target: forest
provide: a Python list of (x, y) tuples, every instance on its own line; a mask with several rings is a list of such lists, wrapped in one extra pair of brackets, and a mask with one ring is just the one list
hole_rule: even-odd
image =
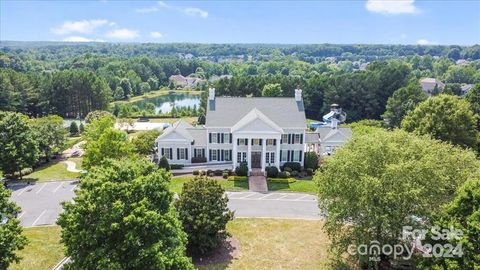
[(94, 43), (83, 44), (39, 42), (1, 42), (0, 47), (0, 110), (20, 112), (34, 117), (52, 114), (70, 118), (84, 118), (88, 112), (95, 110), (112, 110), (111, 101), (124, 100), (162, 88), (176, 89), (169, 79), (172, 75), (181, 75), (202, 79), (203, 83), (196, 86), (191, 90), (205, 90), (209, 87), (216, 87), (218, 95), (241, 96), (262, 96), (262, 91), (266, 84), (280, 84), (283, 96), (293, 96), (294, 89), (299, 86), (303, 91), (307, 117), (319, 120), (331, 103), (339, 103), (349, 114), (348, 120), (379, 119), (385, 110), (388, 98), (397, 90), (410, 84), (418, 84), (419, 79), (426, 77), (438, 78), (458, 95), (461, 84), (480, 84), (480, 45), (466, 47), (456, 46), (382, 45), (337, 45), (329, 44), (307, 45), (229, 44), (128, 44)]

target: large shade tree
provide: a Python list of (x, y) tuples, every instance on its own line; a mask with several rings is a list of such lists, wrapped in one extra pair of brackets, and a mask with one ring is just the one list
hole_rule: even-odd
[(29, 120), (26, 116), (19, 113), (7, 112), (0, 112), (0, 167), (4, 174), (14, 177), (17, 172), (22, 176), (21, 170), (32, 167), (38, 160), (39, 154), (38, 142), (35, 138), (35, 134), (30, 125)]
[(407, 131), (412, 132), (418, 135), (428, 135), (434, 138), (465, 147), (476, 147), (478, 139), (477, 123), (477, 119), (468, 102), (458, 97), (449, 95), (442, 94), (428, 99), (420, 104), (412, 111), (408, 113), (401, 123), (401, 127)]
[(71, 257), (72, 261), (65, 269), (193, 269), (191, 261), (186, 255), (186, 248), (187, 236), (182, 230), (182, 226), (172, 205), (173, 193), (168, 190), (168, 185), (171, 175), (164, 170), (157, 170), (153, 164), (145, 160), (133, 160), (126, 159), (119, 161), (110, 160), (101, 167), (92, 168), (80, 184), (73, 202), (64, 203), (64, 211), (58, 219), (58, 223), (62, 228), (61, 242), (66, 246), (66, 255)]
[(46, 161), (48, 161), (52, 154), (60, 151), (65, 142), (67, 133), (66, 129), (63, 126), (63, 118), (59, 116), (53, 115), (32, 119), (33, 127), (37, 141), (38, 141), (40, 150), (43, 154)]
[[(326, 212), (325, 228), (330, 237), (332, 250), (340, 261), (351, 245), (371, 244), (375, 240), (382, 245), (387, 244), (398, 245), (403, 226), (411, 226), (417, 229), (422, 229), (431, 224), (432, 215), (439, 212), (442, 206), (453, 198), (456, 188), (470, 177), (480, 177), (480, 163), (473, 152), (461, 149), (440, 141), (414, 135), (401, 130), (391, 132), (378, 130), (370, 134), (356, 137), (336, 151), (335, 155), (326, 159), (320, 173), (315, 175), (319, 190), (319, 207)], [(377, 262), (368, 260), (371, 255), (357, 255), (349, 257), (362, 265), (374, 267)], [(390, 258), (384, 254), (378, 254), (382, 260), (380, 263), (388, 263)]]
[(465, 96), (466, 99), (470, 104), (473, 111), (477, 116), (477, 128), (480, 132), (480, 84), (476, 84), (473, 88), (471, 88), (467, 94)]
[(399, 89), (395, 91), (391, 97), (387, 100), (386, 109), (385, 113), (382, 116), (390, 128), (399, 127), (402, 120), (407, 113), (415, 108), (417, 104), (418, 104), (426, 100), (428, 97), (422, 90), (418, 83), (412, 83), (407, 86)]
[(10, 199), (11, 192), (2, 185), (0, 185), (0, 269), (8, 269), (9, 265), (15, 262), (19, 262), (21, 258), (16, 251), (23, 249), (27, 243), (26, 237), (22, 235), (22, 228), (19, 221), (16, 217), (16, 215), (20, 210)]

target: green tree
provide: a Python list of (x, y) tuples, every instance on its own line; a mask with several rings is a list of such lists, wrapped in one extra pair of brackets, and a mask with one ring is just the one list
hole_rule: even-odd
[(198, 117), (197, 122), (199, 125), (204, 125), (206, 120), (205, 115), (202, 114)]
[(135, 138), (132, 141), (135, 151), (136, 152), (141, 155), (149, 155), (154, 153), (155, 140), (156, 140), (161, 133), (160, 131), (156, 130), (150, 130), (141, 133)]
[(480, 84), (476, 84), (473, 88), (472, 87), (466, 95), (465, 94), (465, 98), (470, 104), (471, 108), (476, 115), (477, 117), (477, 128), (480, 132)]
[(0, 167), (4, 174), (14, 178), (17, 171), (21, 179), (23, 169), (32, 167), (38, 160), (39, 154), (39, 148), (34, 132), (29, 124), (29, 120), (24, 114), (9, 112), (0, 112)]
[(318, 167), (319, 163), (319, 159), (318, 155), (314, 152), (306, 152), (305, 155), (304, 162), (304, 166), (306, 169), (309, 168), (313, 170), (316, 170)]
[(105, 130), (110, 129), (114, 127), (115, 119), (111, 116), (107, 115), (103, 117), (101, 117), (93, 121), (86, 126), (85, 131), (82, 135), (84, 139), (88, 142), (93, 141), (91, 142), (98, 140), (102, 134)]
[(82, 166), (88, 169), (94, 166), (100, 165), (108, 159), (118, 159), (131, 156), (134, 152), (133, 145), (129, 141), (127, 135), (124, 131), (116, 130), (110, 128), (104, 131), (100, 136), (98, 140), (94, 141), (88, 141), (86, 147), (85, 153), (83, 159)]
[(88, 124), (92, 123), (93, 121), (97, 120), (106, 116), (111, 118), (113, 119), (114, 117), (110, 112), (106, 111), (99, 110), (95, 110), (88, 113), (85, 118), (85, 122)]
[(416, 107), (420, 103), (426, 100), (428, 97), (422, 90), (418, 83), (412, 83), (407, 86), (399, 89), (394, 92), (392, 96), (388, 100), (386, 106), (386, 111), (382, 116), (389, 127), (394, 128), (400, 126), (401, 122), (405, 115)]
[(282, 89), (280, 84), (276, 83), (272, 84), (266, 84), (263, 88), (262, 92), (262, 96), (267, 97), (278, 97), (282, 96)]
[(226, 226), (229, 221), (233, 219), (234, 213), (229, 210), (227, 205), (228, 199), (224, 194), (225, 190), (222, 187), (216, 180), (205, 177), (197, 177), (183, 185), (182, 192), (179, 199), (175, 204), (179, 214), (179, 218), (182, 222), (183, 227), (188, 236), (188, 249), (195, 254), (205, 254), (213, 250), (221, 245), (229, 235), (226, 230)]
[(159, 161), (158, 167), (161, 168), (165, 169), (166, 171), (170, 171), (170, 166), (168, 160), (165, 156), (162, 156)]
[(82, 135), (85, 130), (85, 128), (83, 122), (80, 122), (79, 129), (79, 131)]
[(67, 265), (66, 269), (172, 269), (193, 269), (191, 261), (185, 254), (187, 238), (185, 233), (172, 205), (173, 193), (168, 190), (168, 183), (172, 175), (163, 170), (157, 170), (153, 164), (145, 160), (132, 160), (127, 159), (119, 161), (110, 160), (104, 163), (104, 167), (93, 167), (80, 184), (73, 202), (64, 203), (64, 211), (60, 216), (57, 222), (62, 228), (62, 242), (66, 248), (66, 255), (72, 257), (72, 262)]
[[(52, 154), (57, 153), (61, 150), (65, 142), (67, 133), (66, 129), (63, 126), (63, 118), (59, 116), (54, 115), (50, 115), (44, 117), (32, 119), (32, 125), (35, 135), (36, 139), (38, 142), (40, 151), (42, 152), (46, 160), (48, 162)], [(74, 121), (71, 123), (75, 123)]]
[(472, 111), (468, 102), (455, 96), (442, 94), (428, 99), (417, 106), (414, 110), (409, 112), (403, 120), (400, 126), (405, 130), (420, 135), (429, 135), (436, 139), (445, 141), (465, 147), (476, 147), (478, 134), (476, 129), (477, 121), (476, 117)]
[(27, 238), (22, 233), (22, 228), (19, 221), (16, 217), (16, 213), (20, 212), (20, 208), (17, 206), (10, 200), (11, 192), (2, 185), (0, 185), (0, 261), (0, 269), (7, 269), (10, 264), (14, 262), (18, 263), (21, 259), (17, 252), (25, 247), (27, 243)]
[[(330, 237), (332, 251), (340, 261), (351, 244), (358, 246), (364, 244), (370, 245), (372, 241), (378, 241), (381, 246), (387, 244), (398, 245), (403, 226), (411, 226), (416, 229), (423, 229), (430, 224), (433, 214), (441, 210), (443, 206), (451, 200), (457, 188), (467, 179), (474, 176), (478, 177), (480, 163), (474, 153), (428, 137), (419, 137), (401, 130), (389, 131), (379, 130), (370, 134), (356, 137), (336, 151), (335, 155), (326, 159), (319, 173), (314, 176), (319, 188), (319, 207), (326, 212), (325, 228)], [(362, 256), (357, 254), (350, 259), (361, 262), (362, 267), (384, 262), (389, 256), (381, 256), (383, 262), (374, 262), (369, 260), (370, 255)]]
[(441, 213), (435, 217), (434, 225), (444, 229), (449, 229), (453, 228), (457, 230), (461, 230), (463, 234), (460, 239), (453, 239), (432, 241), (430, 236), (427, 241), (433, 245), (440, 244), (443, 246), (450, 244), (454, 247), (461, 245), (462, 252), (461, 256), (455, 256), (452, 258), (438, 257), (440, 258), (423, 258), (420, 262), (419, 269), (451, 270), (462, 269), (480, 269), (480, 255), (479, 257), (480, 244), (478, 240), (480, 233), (480, 210), (479, 206), (480, 198), (480, 181), (476, 178), (472, 178), (465, 182), (463, 186), (459, 188), (453, 201), (449, 203)]
[(133, 93), (132, 86), (128, 78), (122, 78), (120, 82), (120, 87), (122, 88), (123, 92), (123, 99), (126, 99), (130, 97)]
[(77, 121), (72, 121), (69, 128), (69, 132), (71, 136), (73, 136), (78, 135), (79, 131), (79, 128), (76, 122)]

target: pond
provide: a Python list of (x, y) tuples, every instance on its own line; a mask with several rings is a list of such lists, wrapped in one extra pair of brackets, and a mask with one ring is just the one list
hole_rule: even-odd
[(200, 95), (183, 94), (174, 93), (166, 95), (145, 99), (141, 101), (136, 102), (132, 103), (137, 106), (141, 109), (144, 109), (147, 103), (153, 103), (155, 106), (155, 113), (157, 114), (166, 113), (170, 113), (173, 107), (177, 109), (188, 107), (192, 108), (196, 105), (197, 109), (200, 107)]

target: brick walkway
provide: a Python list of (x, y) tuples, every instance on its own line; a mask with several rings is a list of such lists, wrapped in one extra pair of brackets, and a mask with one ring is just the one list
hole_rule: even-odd
[(249, 178), (249, 190), (255, 192), (259, 192), (266, 193), (268, 192), (268, 188), (266, 178), (261, 171), (253, 171), (250, 177)]

